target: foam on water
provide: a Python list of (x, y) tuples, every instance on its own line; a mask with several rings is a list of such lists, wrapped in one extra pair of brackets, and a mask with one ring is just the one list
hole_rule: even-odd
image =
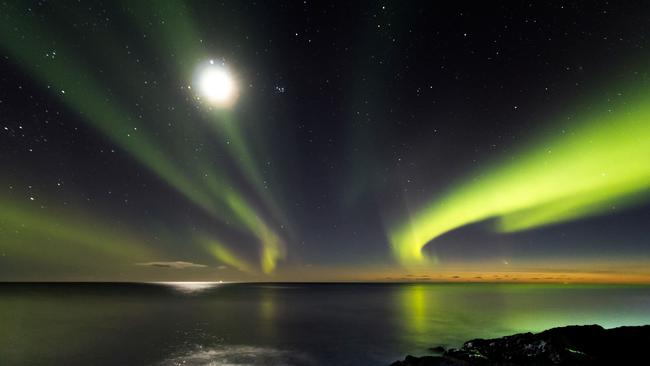
[(288, 366), (305, 366), (315, 364), (305, 354), (265, 347), (261, 347), (245, 345), (224, 345), (214, 347), (206, 348), (198, 346), (194, 349), (183, 354), (173, 356), (157, 364), (157, 366), (248, 366), (265, 365)]

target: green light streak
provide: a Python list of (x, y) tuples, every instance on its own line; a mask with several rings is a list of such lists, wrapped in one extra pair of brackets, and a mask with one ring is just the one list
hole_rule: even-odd
[(258, 234), (258, 236), (264, 245), (261, 249), (261, 264), (263, 272), (268, 274), (273, 272), (275, 269), (279, 260), (285, 258), (286, 250), (282, 242), (275, 232), (268, 228), (269, 227), (265, 225), (260, 227)]
[(235, 194), (227, 194), (226, 199), (232, 209), (238, 216), (244, 220), (246, 226), (254, 233), (261, 243), (260, 252), (261, 267), (264, 273), (271, 273), (275, 268), (278, 260), (284, 258), (285, 253), (285, 249), (283, 244), (279, 237), (268, 226), (246, 203), (241, 197)]
[(240, 194), (233, 188), (224, 184), (223, 179), (216, 179), (213, 175), (204, 176), (206, 186), (210, 192), (219, 197), (223, 200), (224, 209), (231, 213), (233, 218), (257, 238), (261, 244), (260, 251), (260, 264), (264, 273), (272, 273), (276, 266), (279, 259), (284, 259), (286, 251), (284, 244), (277, 235), (259, 215), (252, 205), (248, 203), (244, 196)]
[(611, 113), (605, 112), (584, 119), (573, 132), (547, 139), (514, 158), (480, 174), (473, 176), (471, 180), (454, 188), (440, 199), (426, 206), (411, 216), (409, 221), (395, 227), (389, 234), (395, 256), (405, 265), (426, 262), (422, 250), (427, 243), (443, 234), (462, 226), (497, 217), (497, 230), (509, 232), (528, 229), (603, 213), (612, 210), (613, 206), (620, 207), (640, 203), (639, 197), (650, 189), (650, 104), (646, 97), (621, 105)]
[(216, 238), (209, 238), (206, 236), (201, 236), (196, 239), (203, 247), (207, 251), (216, 259), (220, 262), (235, 268), (243, 272), (251, 274), (255, 273), (254, 267), (247, 261), (237, 255), (224, 244)]
[(277, 204), (263, 184), (264, 180), (259, 172), (259, 170), (236, 122), (233, 117), (231, 112), (223, 111), (214, 115), (219, 119), (213, 122), (211, 126), (219, 136), (224, 135), (230, 142), (227, 146), (229, 152), (232, 158), (239, 163), (240, 168), (247, 179), (253, 186), (257, 193), (262, 199), (264, 204), (268, 208), (275, 219), (281, 222), (285, 222), (286, 220), (284, 215)]
[[(225, 136), (229, 142), (227, 148), (233, 160), (237, 162), (246, 179), (253, 187), (265, 206), (270, 212), (273, 218), (280, 222), (286, 221), (279, 207), (262, 184), (263, 180), (241, 133), (231, 112), (226, 111), (214, 112), (211, 117), (216, 119), (210, 124), (217, 136)], [(263, 272), (267, 274), (273, 272), (277, 265), (278, 260), (285, 258), (286, 250), (284, 243), (258, 212), (248, 203), (246, 199), (231, 188), (221, 188), (222, 195), (228, 207), (259, 240), (261, 244), (260, 253), (261, 264)], [(215, 187), (219, 184), (212, 180), (211, 185)]]

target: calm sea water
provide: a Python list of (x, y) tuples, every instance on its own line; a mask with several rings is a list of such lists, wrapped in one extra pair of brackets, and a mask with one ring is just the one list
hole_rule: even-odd
[(522, 331), (538, 331), (555, 326), (598, 323), (606, 327), (650, 324), (650, 286), (509, 285), (475, 284), (216, 284), (212, 286), (156, 284), (0, 284), (0, 365), (95, 365), (100, 366), (155, 365), (386, 365), (409, 354), (427, 354), (427, 348), (436, 345), (458, 346), (467, 339), (478, 337), (494, 337)]

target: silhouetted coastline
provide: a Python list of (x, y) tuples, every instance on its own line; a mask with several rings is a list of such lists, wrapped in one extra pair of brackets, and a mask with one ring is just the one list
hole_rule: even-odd
[(598, 325), (587, 325), (583, 326), (570, 326), (554, 328), (538, 333), (523, 333), (492, 339), (475, 339), (465, 342), (461, 348), (445, 350), (439, 346), (429, 349), (438, 355), (417, 357), (409, 355), (404, 360), (395, 362), (390, 366), (469, 366), (473, 365), (490, 366), (508, 366), (523, 365), (527, 366), (558, 365), (606, 365), (639, 364), (640, 360), (647, 359), (647, 347), (650, 343), (650, 325), (640, 326), (631, 326), (606, 329)]

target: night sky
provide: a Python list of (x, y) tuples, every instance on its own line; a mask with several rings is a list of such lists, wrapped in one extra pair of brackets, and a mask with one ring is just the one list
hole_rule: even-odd
[[(0, 280), (123, 280), (296, 281), (365, 280), (632, 282), (650, 282), (650, 96), (648, 40), (650, 9), (644, 2), (524, 2), (290, 1), (247, 2), (118, 1), (46, 2), (0, 3)], [(204, 70), (220, 70), (233, 79), (232, 99), (219, 105), (202, 93)]]

